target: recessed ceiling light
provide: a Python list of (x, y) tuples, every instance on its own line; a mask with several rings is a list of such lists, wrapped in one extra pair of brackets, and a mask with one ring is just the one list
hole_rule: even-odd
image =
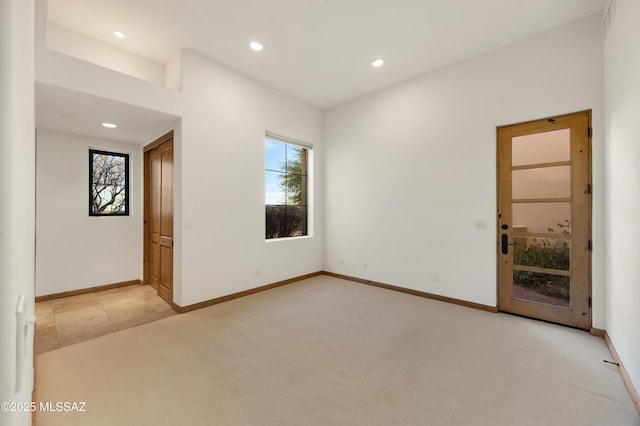
[(261, 43), (254, 41), (250, 43), (250, 47), (254, 50), (256, 51), (260, 51), (263, 50), (263, 46)]
[(374, 59), (371, 63), (372, 66), (377, 68), (378, 67), (382, 66), (384, 64), (384, 60), (380, 58), (376, 58), (378, 59)]
[(125, 38), (125, 36), (122, 32), (118, 31), (115, 31), (114, 34), (117, 38)]
[(117, 126), (117, 125), (110, 123), (102, 123), (102, 126), (108, 128), (116, 128)]

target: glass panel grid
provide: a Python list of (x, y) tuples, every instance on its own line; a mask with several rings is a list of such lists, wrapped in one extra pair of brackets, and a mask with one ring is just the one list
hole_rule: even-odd
[(275, 140), (267, 138), (265, 142), (265, 195), (266, 239), (302, 236), (308, 234), (307, 223), (308, 208), (307, 203), (307, 149), (299, 146), (291, 145)]
[(549, 165), (545, 167), (519, 168), (512, 171), (512, 208), (513, 230), (523, 235), (513, 235), (513, 276), (512, 297), (519, 300), (569, 308), (571, 283), (570, 271), (571, 263), (570, 238), (534, 237), (525, 234), (564, 234), (570, 237), (571, 227), (571, 203), (567, 201), (552, 202), (553, 199), (571, 199), (571, 165), (550, 165), (554, 163), (569, 162), (571, 158), (570, 151), (570, 129), (561, 129), (556, 131), (526, 135), (512, 138), (512, 167), (532, 165)]

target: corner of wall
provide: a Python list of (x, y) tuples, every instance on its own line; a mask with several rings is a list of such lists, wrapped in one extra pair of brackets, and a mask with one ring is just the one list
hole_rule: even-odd
[(182, 54), (183, 50), (179, 49), (174, 55), (165, 65), (165, 87), (175, 90), (180, 91), (182, 90)]

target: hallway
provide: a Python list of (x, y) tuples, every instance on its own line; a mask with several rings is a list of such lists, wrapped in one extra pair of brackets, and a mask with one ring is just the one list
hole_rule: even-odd
[(131, 285), (123, 287), (39, 302), (35, 304), (35, 309), (37, 321), (35, 331), (35, 354), (40, 354), (66, 346), (81, 342), (118, 331), (172, 316), (177, 314), (165, 301), (160, 298), (152, 287), (147, 285)]

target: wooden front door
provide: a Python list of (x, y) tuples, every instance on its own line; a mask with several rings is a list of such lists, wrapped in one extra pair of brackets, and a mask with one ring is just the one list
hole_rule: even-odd
[(162, 298), (173, 305), (173, 134), (172, 132), (145, 147), (145, 283), (151, 284)]
[(591, 206), (590, 162), (590, 111), (578, 113), (497, 128), (498, 148), (498, 229), (497, 242), (499, 310), (589, 330), (591, 323), (590, 275), (591, 265), (590, 214)]

